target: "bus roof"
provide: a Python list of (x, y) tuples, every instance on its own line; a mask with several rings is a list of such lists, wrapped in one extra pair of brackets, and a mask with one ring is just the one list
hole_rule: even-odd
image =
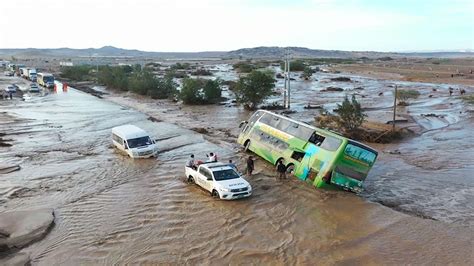
[(349, 138), (344, 137), (334, 132), (327, 130), (315, 127), (306, 123), (298, 121), (288, 117), (265, 110), (264, 110), (261, 109), (256, 112), (261, 111), (267, 113), (286, 119), (290, 121), (306, 127), (312, 129), (312, 130), (322, 132), (328, 135), (338, 138), (349, 139)]
[(140, 128), (136, 126), (132, 125), (121, 125), (123, 126), (119, 126), (112, 128), (112, 133), (117, 135), (127, 140), (137, 138), (149, 136), (147, 132)]

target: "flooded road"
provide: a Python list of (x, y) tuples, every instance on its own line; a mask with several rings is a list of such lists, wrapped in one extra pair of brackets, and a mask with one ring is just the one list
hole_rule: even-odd
[[(242, 170), (245, 156), (232, 139), (235, 131), (220, 131), (220, 135), (202, 135), (188, 128), (210, 117), (225, 117), (226, 122), (215, 127), (223, 130), (228, 126), (248, 117), (248, 113), (231, 108), (203, 107), (186, 110), (153, 104), (156, 110), (153, 116), (163, 122), (153, 122), (143, 113), (71, 89), (69, 92), (35, 97), (26, 102), (15, 101), (1, 102), (0, 110), (15, 116), (3, 119), (2, 128), (14, 146), (1, 148), (0, 163), (21, 164), (22, 170), (0, 175), (0, 211), (51, 207), (55, 209), (56, 225), (44, 239), (26, 248), (36, 265), (66, 264), (162, 263), (171, 264), (223, 263), (242, 264), (329, 264), (342, 263), (374, 264), (437, 263), (472, 264), (473, 258), (472, 204), (473, 198), (456, 196), (462, 187), (471, 195), (470, 174), (472, 167), (467, 155), (454, 158), (458, 164), (442, 164), (443, 156), (437, 156), (440, 148), (473, 151), (472, 147), (457, 139), (465, 134), (463, 124), (445, 128), (442, 139), (437, 132), (397, 147), (402, 155), (383, 154), (367, 181), (367, 189), (363, 196), (371, 200), (381, 202), (381, 198), (395, 198), (399, 206), (422, 206), (426, 201), (427, 208), (422, 208), (422, 213), (436, 212), (436, 221), (402, 213), (349, 193), (314, 189), (296, 180), (277, 183), (270, 165), (258, 160), (256, 166), (257, 174), (249, 179), (255, 194), (248, 199), (230, 202), (215, 200), (203, 191), (184, 182), (183, 165), (190, 153), (194, 153), (200, 159), (213, 150), (221, 160), (234, 159)], [(132, 160), (116, 152), (111, 146), (110, 128), (127, 123), (134, 124), (150, 132), (158, 141), (161, 152), (158, 159)], [(440, 191), (445, 198), (451, 197), (457, 218), (436, 210), (442, 197), (431, 191)], [(420, 140), (432, 153), (429, 164), (421, 160)], [(402, 169), (417, 169), (410, 175), (401, 174)], [(439, 180), (430, 176), (433, 170), (439, 171)], [(445, 181), (444, 174), (458, 176)], [(137, 109), (148, 107), (146, 103), (136, 105)], [(425, 176), (415, 175), (425, 170)], [(464, 123), (472, 126), (472, 120)]]

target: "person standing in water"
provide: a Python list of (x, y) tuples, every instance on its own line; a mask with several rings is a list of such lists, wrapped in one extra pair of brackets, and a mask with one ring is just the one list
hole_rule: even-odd
[(251, 176), (254, 169), (254, 161), (252, 156), (249, 156), (246, 162), (247, 168), (246, 167), (246, 172), (248, 176)]
[(277, 169), (276, 169), (278, 173), (278, 178), (281, 180), (286, 179), (286, 167), (283, 163), (282, 160), (280, 160), (277, 165)]

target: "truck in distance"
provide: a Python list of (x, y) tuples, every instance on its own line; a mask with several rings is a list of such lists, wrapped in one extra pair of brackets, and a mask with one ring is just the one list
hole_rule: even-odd
[(37, 78), (37, 73), (35, 68), (29, 68), (27, 73), (28, 73), (27, 79), (29, 79), (31, 81), (36, 82)]
[(194, 183), (206, 190), (214, 197), (225, 200), (229, 200), (249, 197), (252, 193), (252, 186), (230, 165), (219, 162), (213, 162), (211, 163), (206, 163), (200, 164), (197, 168), (185, 167), (185, 174), (189, 183), (193, 184)]
[(37, 83), (42, 86), (48, 88), (53, 88), (54, 86), (54, 77), (52, 74), (46, 73), (37, 73), (36, 78), (37, 76)]

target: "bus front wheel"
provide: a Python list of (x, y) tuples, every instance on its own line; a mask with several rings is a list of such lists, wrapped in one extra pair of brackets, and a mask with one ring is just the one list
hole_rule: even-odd
[(245, 152), (249, 151), (250, 145), (250, 140), (247, 140), (244, 145), (244, 150)]

